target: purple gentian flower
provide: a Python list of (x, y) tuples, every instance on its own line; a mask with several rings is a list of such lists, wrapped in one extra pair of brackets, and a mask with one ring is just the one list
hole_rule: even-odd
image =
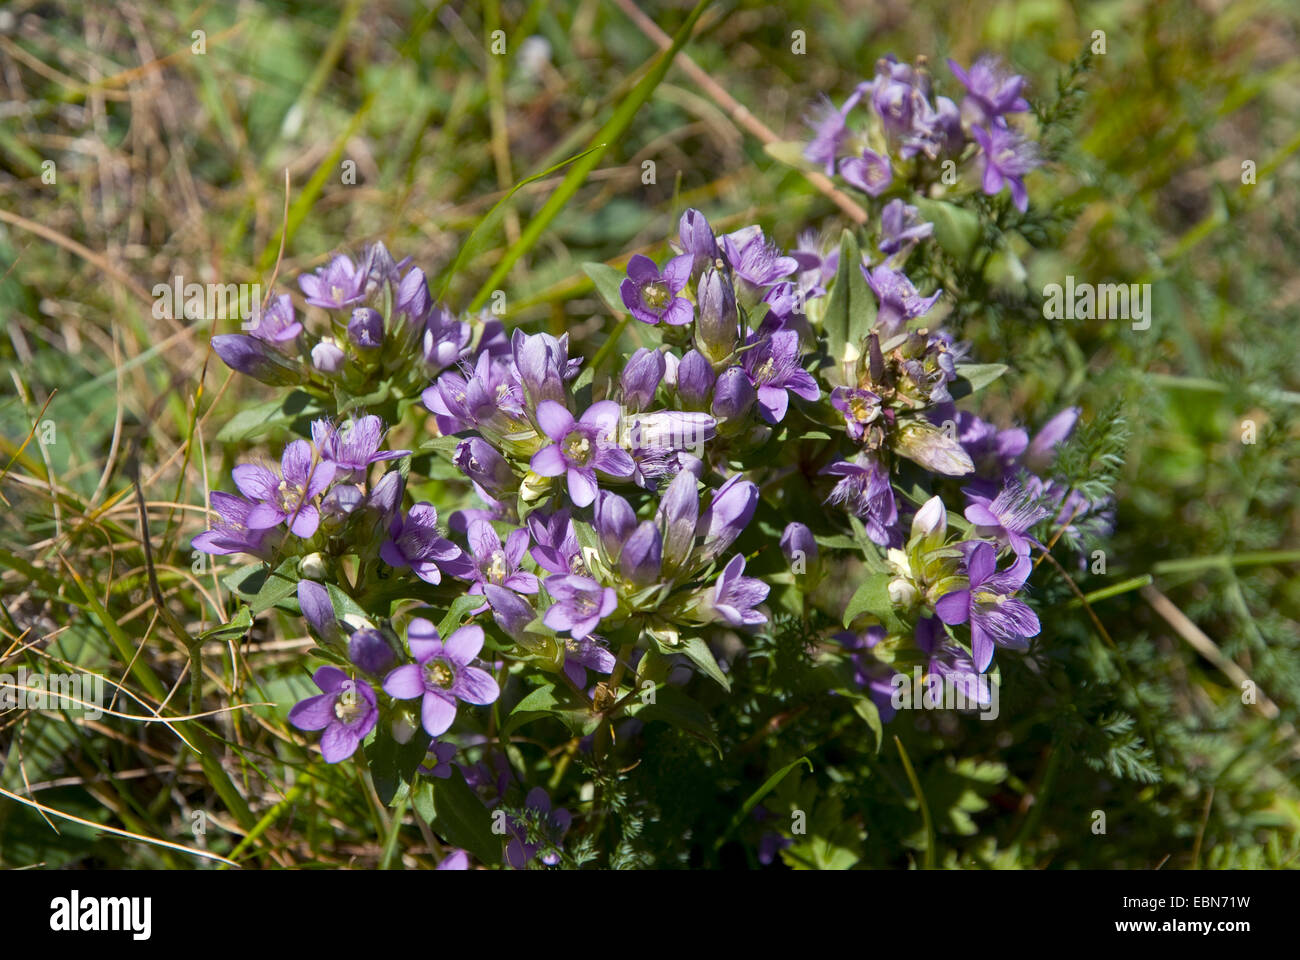
[(987, 129), (977, 126), (972, 129), (972, 135), (981, 148), (984, 167), (982, 186), (984, 193), (991, 196), (998, 194), (1006, 184), (1009, 188), (1015, 205), (1022, 213), (1028, 208), (1028, 197), (1023, 177), (1040, 164), (1036, 144), (1005, 127), (995, 126)]
[(818, 559), (819, 550), (815, 537), (809, 527), (800, 522), (795, 521), (787, 524), (779, 541), (779, 546), (788, 563), (800, 573), (804, 572), (809, 564), (813, 563)]
[(308, 539), (316, 532), (320, 521), (319, 511), (312, 501), (328, 487), (335, 474), (334, 464), (327, 461), (315, 461), (312, 446), (304, 440), (295, 440), (287, 446), (282, 456), (280, 476), (266, 466), (255, 464), (242, 464), (235, 467), (231, 474), (240, 491), (251, 500), (258, 501), (245, 521), (252, 529), (267, 529), (286, 521), (295, 536)]
[(677, 367), (676, 391), (681, 402), (689, 408), (701, 408), (707, 406), (717, 378), (709, 361), (699, 351), (691, 350), (684, 355)]
[(529, 553), (540, 568), (558, 574), (581, 573), (585, 572), (581, 554), (581, 549), (567, 507), (549, 516), (536, 512), (528, 515), (527, 524), (534, 543)]
[(723, 246), (727, 259), (737, 278), (756, 288), (766, 288), (788, 277), (799, 269), (799, 262), (792, 257), (784, 255), (776, 245), (768, 242), (759, 229), (741, 243), (737, 242), (735, 233), (723, 237)]
[(326, 374), (333, 374), (338, 372), (343, 366), (346, 356), (343, 350), (333, 338), (323, 338), (311, 348), (311, 357), (313, 366), (319, 371)]
[(1011, 481), (992, 500), (969, 490), (964, 491), (971, 502), (964, 512), (967, 520), (975, 526), (974, 535), (978, 537), (990, 537), (1008, 545), (1018, 555), (1029, 554), (1032, 545), (1039, 543), (1027, 533), (1036, 523), (1048, 515), (1050, 511), (1037, 503), (1034, 497), (1017, 482)]
[(356, 420), (349, 420), (340, 430), (325, 420), (312, 421), (311, 427), (313, 438), (320, 452), (323, 461), (333, 463), (335, 467), (335, 478), (342, 481), (364, 479), (369, 466), (374, 463), (401, 458), (412, 451), (406, 450), (378, 451), (383, 439), (383, 424), (378, 416), (368, 415)]
[(620, 415), (619, 405), (611, 401), (595, 402), (577, 421), (565, 407), (554, 401), (546, 400), (537, 406), (537, 420), (544, 436), (552, 442), (535, 453), (530, 462), (531, 469), (540, 476), (553, 477), (567, 474), (567, 484), (570, 497), (576, 506), (585, 507), (592, 503), (598, 489), (595, 471), (599, 470), (611, 476), (626, 479), (632, 476), (636, 466), (631, 456), (617, 444), (616, 439)]
[(275, 344), (292, 342), (303, 330), (303, 325), (296, 320), (293, 304), (289, 295), (285, 294), (275, 298), (271, 306), (259, 316), (257, 326), (247, 331), (251, 336)]
[(439, 307), (428, 314), (422, 340), (422, 357), (429, 373), (434, 374), (450, 366), (466, 356), (472, 336), (472, 330), (469, 324), (455, 319), (445, 308)]
[(324, 730), (320, 744), (323, 758), (329, 763), (337, 763), (350, 757), (376, 724), (378, 713), (374, 691), (367, 683), (352, 680), (341, 670), (333, 666), (321, 666), (313, 676), (313, 681), (324, 693), (299, 702), (289, 712), (288, 719), (296, 728), (306, 731)]
[(483, 594), (485, 584), (491, 583), (522, 593), (538, 593), (539, 582), (534, 574), (519, 569), (519, 565), (528, 548), (530, 538), (527, 529), (519, 528), (510, 532), (504, 545), (493, 526), (484, 520), (475, 520), (469, 524), (467, 536), (473, 568), (470, 576), (474, 582), (467, 592), (471, 594)]
[(393, 303), (394, 310), (404, 314), (417, 324), (428, 317), (433, 306), (424, 271), (417, 267), (412, 267), (396, 285)]
[(457, 748), (454, 744), (436, 740), (431, 741), (424, 761), (417, 769), (420, 774), (440, 779), (446, 779), (450, 777), (452, 768), (450, 762), (457, 752)]
[(739, 316), (733, 287), (720, 272), (709, 267), (701, 276), (697, 288), (698, 315), (695, 332), (697, 346), (713, 361), (720, 362), (729, 356), (735, 349), (739, 331)]
[(595, 638), (590, 636), (579, 640), (568, 638), (563, 640), (564, 672), (577, 688), (584, 689), (587, 681), (586, 670), (590, 669), (602, 674), (611, 674), (617, 663), (615, 656)]
[(242, 334), (225, 334), (212, 337), (211, 342), (213, 350), (229, 368), (272, 386), (286, 386), (301, 383), (304, 378), (298, 367), (276, 348), (258, 338)]
[[(756, 389), (759, 412), (765, 421), (772, 424), (781, 422), (787, 412), (790, 392), (810, 402), (818, 399), (819, 389), (814, 378), (800, 366), (799, 334), (793, 330), (777, 330), (769, 335), (766, 341), (747, 351), (743, 357), (743, 364)], [(751, 336), (746, 343), (753, 344), (757, 338)]]
[(891, 528), (897, 524), (897, 509), (887, 469), (873, 457), (865, 453), (850, 461), (836, 461), (821, 472), (843, 478), (836, 483), (826, 502), (842, 506), (863, 520), (869, 538), (881, 547), (890, 545), (892, 538)]
[(680, 295), (690, 278), (693, 262), (692, 255), (686, 254), (671, 259), (661, 272), (650, 258), (637, 253), (627, 262), (628, 277), (620, 284), (620, 294), (624, 304), (636, 319), (647, 324), (656, 324), (662, 321), (672, 326), (681, 326), (692, 322), (694, 311), (691, 301)]
[[(696, 537), (703, 538), (695, 555), (703, 563), (713, 561), (732, 544), (752, 519), (758, 503), (758, 487), (738, 473), (729, 478), (716, 492), (709, 506), (700, 516), (695, 531)], [(694, 497), (694, 478), (688, 476), (682, 483), (682, 494), (690, 487), (690, 495)]]
[(358, 270), (353, 261), (346, 255), (339, 255), (314, 274), (303, 274), (297, 280), (309, 304), (327, 309), (338, 309), (361, 302), (365, 297), (368, 274), (367, 270)]
[(613, 612), (617, 606), (617, 596), (612, 588), (602, 586), (596, 581), (584, 575), (552, 575), (545, 582), (546, 588), (555, 601), (547, 610), (542, 621), (545, 625), (558, 632), (568, 631), (575, 640), (581, 640), (590, 634), (601, 620)]
[(463, 565), (461, 549), (438, 533), (437, 525), (437, 511), (430, 503), (422, 502), (412, 506), (406, 516), (394, 516), (389, 529), (389, 537), (380, 548), (380, 559), (394, 568), (410, 567), (418, 578), (432, 584), (440, 584), (442, 572), (440, 565), (455, 575)]
[(718, 249), (715, 236), (707, 220), (700, 211), (690, 208), (685, 211), (679, 221), (679, 241), (682, 252), (692, 257), (692, 273), (712, 264), (718, 256)]
[(917, 77), (911, 65), (900, 63), (891, 55), (877, 62), (875, 79), (871, 82), (872, 105), (886, 131), (896, 135), (906, 134), (912, 128), (914, 112), (919, 104), (925, 102), (924, 92), (916, 88)]
[(879, 248), (886, 256), (894, 253), (933, 234), (934, 224), (920, 219), (917, 207), (905, 203), (896, 197), (884, 206), (881, 216), (882, 232)]
[(543, 333), (528, 335), (516, 329), (511, 340), (514, 376), (532, 409), (547, 399), (562, 403), (566, 402), (565, 383), (578, 374), (582, 358), (568, 359), (568, 333), (557, 338)]
[(356, 347), (364, 351), (378, 350), (384, 344), (384, 324), (383, 317), (378, 311), (368, 307), (362, 307), (353, 310), (346, 329), (349, 341)]
[(767, 622), (766, 616), (755, 608), (765, 600), (771, 588), (761, 580), (743, 576), (745, 566), (744, 557), (738, 553), (727, 563), (705, 600), (705, 608), (712, 616), (737, 628), (751, 628)]
[(315, 581), (304, 579), (299, 581), (297, 588), (297, 597), (301, 611), (318, 636), (328, 642), (336, 639), (341, 635), (333, 604), (325, 587)]
[(1025, 77), (1010, 74), (994, 56), (978, 58), (967, 73), (956, 61), (948, 59), (948, 67), (968, 91), (961, 105), (961, 117), (970, 126), (991, 126), (1007, 114), (1029, 111), (1030, 105), (1022, 95), (1025, 83)]
[(436, 870), (455, 870), (457, 871), (469, 869), (469, 860), (467, 852), (461, 849), (454, 849), (437, 865)]
[(882, 418), (881, 398), (872, 391), (857, 388), (837, 387), (832, 390), (831, 399), (832, 406), (843, 414), (846, 423), (848, 436), (855, 442), (861, 443), (869, 426)]
[(571, 825), (571, 815), (563, 807), (552, 812), (550, 799), (543, 788), (539, 787), (529, 791), (524, 805), (532, 811), (542, 834), (546, 839), (545, 843), (527, 843), (526, 823), (511, 817), (509, 827), (512, 837), (506, 847), (506, 860), (514, 869), (522, 869), (542, 850), (541, 862), (551, 867), (560, 861), (554, 848), (561, 840)]
[(863, 96), (865, 85), (860, 85), (838, 110), (824, 94), (820, 101), (814, 105), (807, 122), (813, 130), (813, 138), (804, 149), (804, 157), (811, 162), (823, 167), (827, 176), (833, 175), (837, 157), (848, 134), (846, 117)]
[(713, 417), (719, 422), (735, 422), (745, 419), (757, 400), (757, 394), (750, 376), (741, 366), (735, 366), (723, 371), (715, 383), (710, 411)]
[(1025, 453), (1025, 459), (1030, 468), (1036, 470), (1049, 465), (1056, 448), (1070, 436), (1081, 412), (1079, 407), (1067, 407), (1044, 424), (1034, 436)]
[(640, 348), (628, 359), (620, 376), (620, 383), (624, 406), (632, 413), (651, 407), (656, 391), (665, 374), (666, 362), (664, 355), (661, 351), (649, 348)]
[(508, 462), (492, 445), (478, 437), (471, 437), (462, 441), (457, 447), (452, 460), (476, 486), (495, 497), (513, 493), (518, 487), (518, 480)]
[(921, 296), (907, 277), (902, 273), (882, 264), (870, 269), (864, 263), (861, 267), (862, 274), (880, 303), (876, 323), (881, 328), (882, 336), (889, 337), (900, 331), (908, 321), (922, 316), (927, 313), (943, 292), (937, 291), (927, 299)]
[(847, 632), (836, 633), (833, 638), (843, 645), (850, 652), (849, 659), (853, 667), (853, 678), (856, 685), (863, 688), (877, 708), (881, 721), (888, 724), (895, 716), (897, 712), (893, 702), (895, 668), (877, 659), (871, 650), (886, 637), (886, 630), (880, 626), (871, 626), (862, 634)]
[(927, 697), (938, 695), (938, 702), (942, 702), (942, 684), (948, 684), (961, 694), (967, 704), (987, 705), (991, 701), (990, 679), (981, 676), (969, 654), (963, 648), (949, 640), (938, 619), (924, 616), (917, 621), (915, 636), (916, 646), (929, 657), (927, 668)]
[(464, 626), (452, 633), (444, 645), (435, 626), (424, 618), (414, 618), (408, 628), (408, 645), (416, 663), (396, 667), (384, 680), (383, 689), (393, 698), (403, 700), (422, 697), (421, 713), (424, 730), (432, 737), (438, 737), (448, 729), (456, 718), (457, 700), (476, 705), (492, 704), (499, 696), (500, 691), (497, 683), (487, 671), (471, 665), (485, 642), (482, 628), (473, 624)]
[(977, 671), (984, 672), (992, 661), (995, 645), (1021, 650), (1028, 648), (1028, 639), (1041, 632), (1038, 617), (1028, 605), (1013, 596), (1025, 583), (1033, 566), (1028, 555), (1019, 555), (1008, 569), (998, 573), (995, 548), (989, 542), (968, 542), (964, 545), (969, 587), (949, 593), (939, 599), (935, 606), (936, 613), (948, 625), (958, 625), (970, 620), (973, 658)]
[[(524, 393), (508, 362), (484, 352), (480, 354), (472, 370), (448, 369), (441, 374), (435, 383), (424, 390), (421, 396), (423, 404), (436, 415), (439, 428), (445, 435), (466, 429), (490, 426), (507, 432), (511, 430), (510, 419), (523, 417), (524, 410)], [(560, 381), (559, 396), (563, 399), (564, 389)]]
[(839, 172), (846, 182), (873, 197), (878, 197), (890, 187), (893, 181), (893, 173), (888, 155), (879, 154), (869, 149), (864, 149), (861, 156), (844, 158), (839, 164)]
[(256, 555), (260, 554), (269, 532), (267, 528), (251, 528), (247, 522), (256, 505), (238, 496), (214, 490), (210, 495), (211, 507), (217, 514), (212, 527), (195, 536), (191, 542), (192, 549), (214, 555), (227, 555), (241, 552)]
[(393, 667), (396, 660), (396, 653), (379, 630), (364, 628), (354, 632), (348, 640), (348, 659), (365, 673), (374, 676), (383, 676)]

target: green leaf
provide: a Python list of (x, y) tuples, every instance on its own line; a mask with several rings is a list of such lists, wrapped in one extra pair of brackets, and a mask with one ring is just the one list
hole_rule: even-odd
[(950, 388), (950, 392), (954, 400), (967, 396), (991, 384), (1005, 374), (1009, 368), (1006, 364), (993, 363), (989, 364), (969, 364), (956, 367), (957, 378)]
[(902, 634), (906, 629), (898, 617), (888, 591), (888, 585), (894, 578), (893, 574), (886, 572), (869, 574), (850, 599), (844, 613), (843, 624), (846, 629), (856, 617), (864, 612), (876, 616), (890, 634)]
[(412, 806), (416, 813), (426, 822), (431, 823), (436, 819), (436, 809), (433, 783), (428, 780), (421, 780), (415, 787), (411, 795)]
[(400, 788), (414, 779), (417, 769), (427, 754), (428, 737), (419, 731), (405, 744), (400, 744), (390, 736), (386, 730), (381, 730), (374, 740), (363, 748), (377, 795), (385, 806), (392, 804), (397, 797)]
[(857, 242), (852, 232), (846, 229), (842, 234), (838, 269), (823, 318), (829, 353), (836, 365), (843, 361), (846, 344), (858, 344), (870, 331), (876, 319), (876, 301), (860, 270), (861, 256)]
[(876, 738), (876, 751), (878, 754), (883, 741), (883, 727), (877, 706), (869, 697), (855, 695), (853, 709), (869, 726)]
[(763, 798), (780, 784), (791, 771), (801, 763), (806, 764), (810, 773), (814, 769), (810, 760), (804, 755), (787, 764), (768, 778), (745, 802), (733, 817), (728, 826), (715, 842), (714, 850), (720, 849), (729, 835), (738, 827)]
[(677, 728), (711, 745), (722, 759), (723, 754), (711, 716), (702, 706), (676, 687), (661, 685), (654, 689), (654, 701), (629, 712), (645, 723), (660, 721)]
[(284, 397), (242, 410), (225, 423), (214, 439), (219, 443), (234, 443), (258, 438), (276, 428), (287, 428), (298, 434), (309, 435), (310, 420), (325, 415), (326, 411), (318, 400), (301, 390), (295, 390)]
[(436, 810), (434, 828), (452, 844), (468, 851), (485, 863), (495, 865), (501, 862), (501, 839), (493, 833), (491, 815), (478, 797), (465, 782), (459, 769), (453, 765), (451, 776), (433, 783), (433, 800)]
[(253, 598), (249, 602), (253, 615), (259, 614), (296, 593), (298, 581), (297, 571), (298, 559), (293, 557), (285, 560), (273, 571), (269, 573)]
[(439, 636), (445, 641), (449, 634), (461, 625), (469, 612), (482, 605), (485, 601), (483, 596), (466, 594), (458, 597), (453, 601), (448, 611), (438, 625)]
[(708, 676), (717, 682), (730, 693), (730, 682), (719, 666), (705, 642), (700, 637), (692, 637), (684, 640), (677, 646), (670, 648), (670, 652), (676, 652), (684, 655), (694, 663)]
[(917, 197), (915, 203), (924, 218), (934, 224), (934, 238), (945, 251), (960, 263), (966, 263), (980, 234), (979, 217), (974, 211), (943, 201)]
[(592, 262), (583, 262), (582, 269), (591, 278), (600, 297), (617, 316), (628, 312), (622, 300), (619, 288), (626, 274), (622, 271), (602, 263)]
[(242, 604), (228, 622), (220, 625), (200, 635), (199, 639), (204, 642), (216, 640), (221, 641), (237, 640), (247, 634), (252, 625), (253, 620), (252, 611), (248, 605)]

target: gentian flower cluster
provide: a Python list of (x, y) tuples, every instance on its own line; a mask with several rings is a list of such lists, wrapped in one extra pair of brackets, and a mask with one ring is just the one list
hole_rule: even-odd
[[(874, 78), (860, 83), (838, 109), (827, 100), (818, 106), (809, 121), (814, 133), (803, 157), (884, 206), (881, 251), (888, 254), (931, 233), (933, 227), (918, 220), (916, 208), (906, 202), (914, 189), (928, 197), (928, 186), (955, 187), (958, 167), (970, 167), (984, 193), (992, 197), (1008, 189), (1016, 207), (1023, 212), (1029, 206), (1024, 177), (1040, 163), (1037, 147), (1011, 124), (1010, 118), (1031, 109), (1023, 94), (1026, 79), (1008, 72), (995, 57), (982, 57), (967, 70), (951, 59), (947, 65), (965, 90), (959, 104), (947, 96), (934, 95), (927, 67), (902, 63), (891, 57), (878, 61)], [(849, 118), (858, 107), (866, 119), (860, 128), (850, 127)]]
[[(300, 394), (321, 411), (273, 464), (241, 463), (231, 473), (237, 493), (212, 492), (213, 523), (192, 544), (210, 555), (247, 554), (298, 588), (277, 605), (303, 617), (316, 643), (315, 693), (288, 712), (293, 727), (319, 733), (324, 761), (401, 756), (396, 778), (416, 789), (467, 790), (486, 808), (510, 810), (499, 851), (474, 846), (474, 835), (451, 836), (440, 869), (463, 869), (473, 856), (522, 868), (562, 864), (566, 835), (582, 826), (537, 783), (521, 783), (503, 732), (544, 716), (563, 721), (594, 755), (635, 747), (635, 711), (666, 685), (716, 684), (730, 692), (736, 663), (755, 636), (776, 630), (774, 609), (819, 609), (845, 630), (827, 630), (807, 648), (839, 694), (890, 722), (897, 678), (918, 667), (930, 683), (957, 685), (978, 706), (998, 653), (1025, 651), (1042, 630), (1033, 605), (1033, 555), (1058, 527), (1103, 523), (1106, 505), (1089, 503), (1049, 472), (1055, 448), (1069, 437), (1079, 411), (1067, 409), (1032, 439), (1020, 428), (999, 429), (956, 404), (975, 390), (966, 346), (941, 329), (943, 290), (918, 290), (904, 271), (907, 254), (934, 232), (900, 193), (915, 171), (948, 159), (982, 162), (985, 192), (1008, 186), (1020, 208), (1033, 153), (1005, 119), (1027, 109), (1022, 82), (986, 60), (956, 74), (968, 91), (961, 103), (932, 95), (925, 70), (888, 60), (841, 107), (824, 109), (806, 156), (884, 204), (872, 226), (885, 261), (872, 264), (848, 241), (830, 249), (808, 234), (788, 253), (757, 224), (718, 236), (702, 211), (686, 210), (661, 257), (637, 256), (591, 273), (611, 310), (629, 317), (642, 345), (602, 366), (576, 353), (568, 335), (510, 330), (488, 315), (460, 318), (431, 298), (423, 272), (376, 244), (355, 260), (343, 254), (299, 278), (306, 313), (281, 294), (250, 331), (213, 338), (214, 348), (232, 369)], [(850, 131), (847, 118), (861, 104), (872, 116), (866, 130)], [(393, 449), (386, 426), (410, 449)]]

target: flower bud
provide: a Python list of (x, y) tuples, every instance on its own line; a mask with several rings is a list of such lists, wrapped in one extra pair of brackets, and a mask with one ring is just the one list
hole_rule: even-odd
[(216, 335), (211, 340), (214, 351), (231, 369), (249, 376), (263, 383), (274, 386), (286, 386), (301, 383), (303, 379), (302, 372), (298, 366), (278, 351), (259, 339), (241, 334)]
[(382, 346), (384, 338), (383, 317), (379, 312), (371, 308), (363, 307), (354, 310), (347, 327), (347, 333), (350, 341), (358, 348), (364, 350), (374, 350)]
[(647, 348), (640, 348), (628, 359), (621, 376), (621, 384), (624, 405), (630, 413), (646, 409), (652, 405), (655, 393), (665, 373), (666, 365), (664, 355), (661, 351)]
[(348, 655), (351, 662), (364, 672), (374, 676), (380, 676), (387, 673), (396, 663), (396, 653), (380, 631), (372, 629), (361, 629), (352, 634), (348, 644)]
[(749, 376), (741, 367), (731, 367), (720, 375), (715, 386), (713, 403), (711, 409), (714, 416), (719, 422), (734, 422), (742, 420), (748, 415), (756, 400), (757, 395)]
[(333, 374), (339, 372), (343, 365), (345, 358), (345, 354), (335, 339), (326, 337), (321, 339), (311, 350), (311, 356), (314, 367), (319, 371), (326, 374)]
[(726, 359), (734, 351), (738, 337), (738, 313), (733, 287), (716, 269), (710, 268), (701, 276), (697, 291), (699, 309), (695, 333), (696, 347), (713, 363), (718, 363)]
[(677, 393), (683, 404), (689, 407), (703, 408), (708, 406), (710, 395), (716, 380), (716, 376), (709, 361), (699, 352), (692, 350), (684, 355), (677, 368)]

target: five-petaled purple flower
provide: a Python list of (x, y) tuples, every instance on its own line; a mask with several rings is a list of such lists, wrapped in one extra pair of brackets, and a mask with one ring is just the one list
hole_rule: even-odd
[(368, 276), (367, 270), (358, 268), (351, 258), (345, 255), (338, 255), (314, 274), (303, 274), (297, 280), (309, 304), (328, 309), (338, 309), (358, 303), (365, 299)]
[(306, 539), (316, 533), (320, 520), (320, 513), (312, 501), (328, 487), (335, 474), (334, 463), (315, 459), (311, 444), (304, 440), (295, 440), (286, 447), (282, 456), (280, 475), (260, 464), (240, 464), (231, 472), (234, 481), (242, 493), (256, 504), (244, 521), (251, 529), (267, 529), (287, 521), (290, 529), (296, 536)]
[(965, 511), (966, 520), (975, 525), (974, 535), (982, 537), (993, 537), (1006, 544), (1018, 555), (1026, 555), (1037, 541), (1027, 533), (1037, 522), (1048, 516), (1050, 511), (1038, 503), (1033, 495), (1016, 482), (1011, 480), (992, 500), (973, 491), (964, 491), (971, 502)]
[(661, 271), (649, 257), (637, 253), (627, 264), (628, 276), (620, 285), (620, 294), (624, 304), (636, 319), (647, 324), (667, 323), (672, 326), (681, 326), (691, 322), (694, 313), (692, 303), (680, 294), (690, 279), (694, 257), (688, 253), (671, 259)]
[(369, 684), (351, 679), (341, 670), (333, 666), (321, 666), (313, 676), (313, 680), (323, 693), (299, 702), (289, 711), (288, 720), (298, 729), (306, 731), (324, 730), (320, 744), (323, 757), (327, 763), (337, 763), (350, 757), (375, 725), (378, 717), (375, 694)]
[(892, 539), (892, 528), (897, 524), (897, 509), (887, 469), (873, 457), (865, 453), (850, 461), (838, 461), (825, 468), (823, 472), (840, 478), (827, 499), (828, 503), (841, 505), (862, 519), (869, 538), (878, 545), (888, 546)]
[(589, 635), (601, 620), (613, 612), (617, 606), (617, 596), (613, 588), (601, 586), (597, 581), (585, 576), (571, 574), (550, 576), (545, 582), (546, 588), (555, 601), (547, 610), (542, 621), (548, 627), (559, 632), (568, 631), (575, 640), (581, 640)]
[(408, 645), (416, 663), (398, 666), (384, 679), (383, 688), (392, 698), (405, 700), (422, 697), (421, 713), (424, 730), (432, 737), (438, 737), (448, 729), (455, 719), (458, 700), (475, 705), (492, 704), (500, 694), (498, 684), (488, 672), (471, 665), (485, 642), (482, 628), (473, 624), (461, 627), (450, 635), (444, 645), (433, 623), (423, 618), (414, 618), (408, 628)]
[(572, 818), (568, 811), (562, 808), (552, 811), (550, 798), (542, 787), (537, 787), (530, 791), (525, 799), (526, 815), (544, 842), (527, 842), (527, 823), (511, 817), (509, 824), (511, 838), (506, 848), (506, 860), (514, 869), (522, 869), (541, 851), (541, 863), (552, 867), (560, 861), (556, 848), (569, 828)]
[(1041, 632), (1038, 617), (1028, 605), (1013, 596), (1024, 584), (1032, 568), (1032, 562), (1027, 554), (1019, 555), (1010, 567), (1000, 573), (997, 569), (996, 549), (985, 540), (964, 544), (969, 587), (946, 594), (935, 605), (936, 614), (948, 625), (958, 625), (970, 620), (973, 658), (977, 671), (984, 672), (992, 661), (995, 645), (1020, 650), (1028, 649), (1028, 639)]
[(384, 436), (382, 422), (378, 416), (369, 415), (349, 421), (340, 428), (336, 428), (326, 420), (314, 420), (311, 425), (313, 438), (321, 454), (322, 460), (335, 465), (335, 479), (343, 481), (364, 479), (367, 467), (374, 463), (400, 458), (409, 454), (410, 450), (396, 450), (378, 452)]
[(893, 181), (893, 172), (889, 157), (865, 148), (861, 155), (844, 158), (839, 165), (839, 173), (848, 183), (873, 197), (878, 197), (890, 187)]
[(553, 442), (534, 453), (530, 463), (531, 469), (539, 475), (549, 477), (566, 475), (569, 494), (575, 506), (586, 507), (594, 501), (598, 489), (595, 471), (599, 470), (611, 476), (623, 479), (631, 477), (636, 467), (631, 456), (616, 443), (621, 409), (612, 401), (603, 401), (592, 404), (581, 418), (575, 420), (571, 413), (558, 402), (547, 400), (538, 405), (536, 416), (543, 435)]
[(1002, 126), (995, 125), (989, 128), (977, 127), (972, 128), (972, 135), (980, 147), (984, 168), (982, 187), (985, 194), (992, 196), (998, 194), (1006, 184), (1009, 188), (1015, 205), (1022, 213), (1028, 209), (1028, 197), (1023, 177), (1040, 164), (1036, 145), (1010, 129)]
[(249, 527), (248, 519), (256, 505), (239, 496), (214, 490), (211, 494), (211, 507), (218, 513), (212, 527), (195, 536), (190, 543), (193, 549), (213, 555), (226, 555), (238, 553), (260, 554), (270, 529)]
[(765, 600), (770, 590), (769, 586), (760, 580), (743, 576), (745, 566), (744, 557), (738, 553), (728, 563), (718, 577), (706, 601), (709, 611), (717, 618), (736, 628), (750, 628), (766, 623), (767, 617), (755, 608)]
[(448, 571), (458, 575), (464, 565), (462, 552), (454, 543), (441, 536), (437, 528), (437, 511), (430, 503), (422, 502), (412, 506), (406, 516), (395, 515), (389, 528), (389, 538), (380, 548), (380, 559), (395, 568), (410, 567), (416, 576), (428, 583), (437, 584), (441, 582), (441, 566), (455, 568)]
[(530, 537), (527, 529), (517, 528), (510, 532), (504, 545), (494, 527), (487, 520), (477, 519), (468, 524), (467, 536), (470, 551), (468, 559), (472, 566), (470, 577), (474, 582), (468, 592), (472, 594), (483, 594), (485, 585), (491, 583), (522, 593), (533, 594), (538, 592), (539, 583), (535, 574), (519, 569), (519, 565), (528, 549)]
[(773, 424), (781, 422), (787, 412), (790, 392), (808, 401), (816, 401), (820, 392), (815, 380), (800, 364), (799, 335), (795, 330), (782, 330), (774, 331), (766, 340), (744, 354), (743, 365), (756, 388), (758, 408), (764, 420)]
[(956, 61), (948, 59), (948, 66), (968, 92), (961, 105), (962, 119), (972, 126), (989, 126), (1007, 114), (1029, 111), (1030, 105), (1022, 95), (1025, 83), (1024, 77), (1010, 74), (994, 56), (979, 57), (967, 72)]

